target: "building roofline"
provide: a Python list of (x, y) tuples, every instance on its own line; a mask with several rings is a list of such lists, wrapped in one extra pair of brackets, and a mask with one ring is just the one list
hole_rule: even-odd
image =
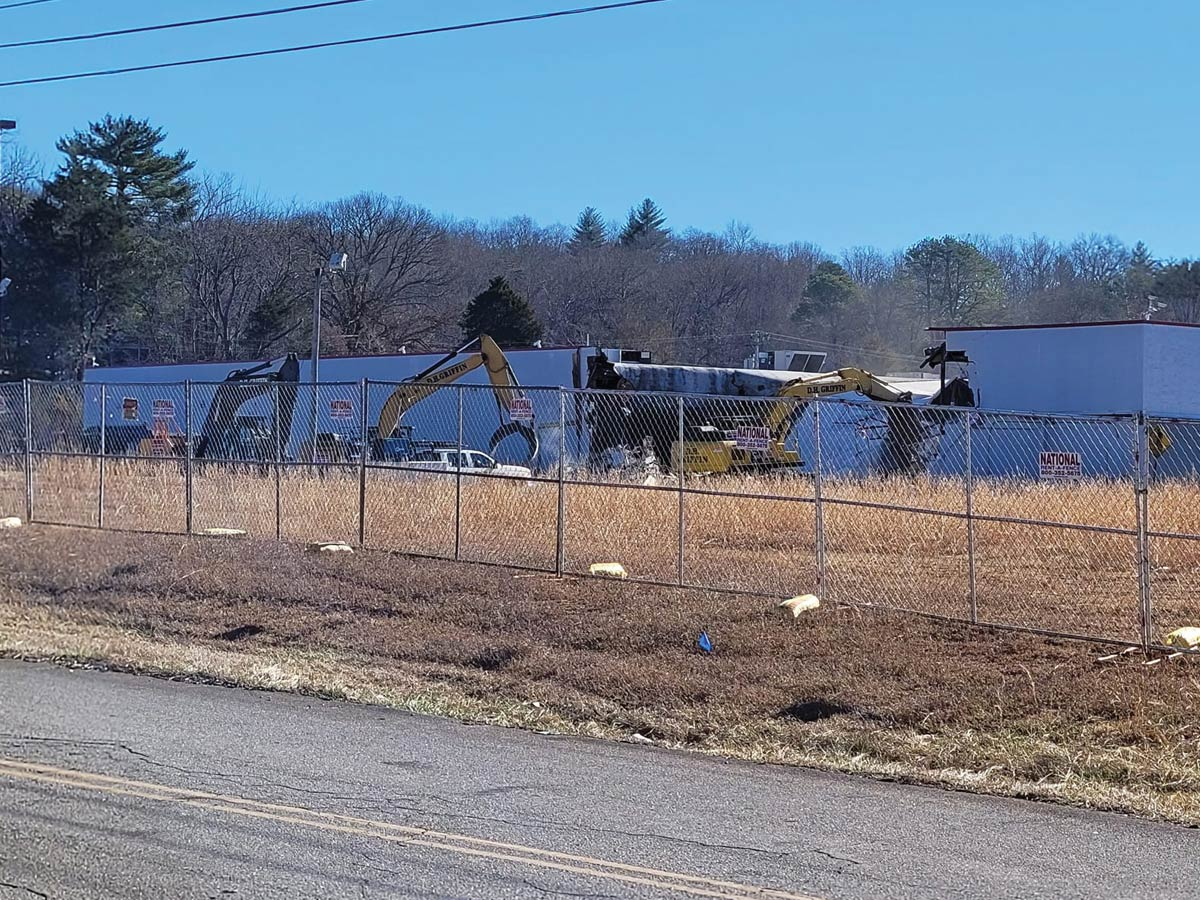
[(1047, 329), (1129, 325), (1148, 325), (1193, 328), (1200, 328), (1200, 324), (1195, 323), (1160, 321), (1153, 321), (1141, 319), (1118, 320), (1032, 324), (964, 326), (929, 326), (927, 332), (958, 332)]
[[(206, 365), (231, 366), (243, 366), (285, 358), (287, 352), (261, 358), (234, 360), (196, 360), (166, 363), (134, 363), (115, 365), (94, 366), (84, 371), (103, 370), (110, 371), (124, 369), (187, 367)], [(456, 351), (448, 350), (432, 350), (415, 353), (384, 352), (368, 354), (321, 354), (321, 362), (333, 360), (365, 360), (387, 358), (414, 358), (432, 356), (442, 357)], [(563, 345), (563, 346), (503, 348), (505, 355), (516, 353), (592, 349), (592, 345)], [(300, 356), (300, 363), (311, 362), (309, 355)]]

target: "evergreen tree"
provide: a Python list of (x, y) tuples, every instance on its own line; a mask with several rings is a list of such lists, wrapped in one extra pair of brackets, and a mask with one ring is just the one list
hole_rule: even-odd
[(835, 332), (847, 306), (861, 295), (859, 287), (843, 266), (833, 261), (825, 261), (818, 264), (808, 279), (800, 301), (792, 315), (792, 321), (805, 324), (823, 324)]
[(192, 185), (185, 179), (192, 166), (183, 150), (169, 155), (159, 151), (166, 135), (145, 121), (109, 117), (57, 142), (66, 158), (56, 175), (44, 185), (43, 194), (31, 204), (23, 221), (22, 271), (14, 302), (27, 334), (31, 335), (28, 350), (40, 370), (80, 372), (89, 357), (104, 349), (107, 340), (136, 321), (142, 301), (160, 281), (171, 260), (168, 232), (192, 214)]
[(1002, 275), (997, 265), (989, 259), (972, 243), (949, 236), (928, 238), (909, 248), (904, 255), (904, 272), (912, 288), (920, 325), (975, 324), (992, 320), (1003, 313), (1005, 294)]
[(1127, 314), (1137, 318), (1153, 314), (1149, 299), (1161, 268), (1144, 243), (1139, 241), (1134, 247), (1130, 255), (1129, 262), (1122, 279), (1121, 287), (1125, 302)]
[(515, 291), (504, 277), (498, 276), (491, 280), (486, 290), (476, 296), (470, 301), (460, 322), (465, 340), (471, 340), (482, 334), (487, 334), (502, 345), (529, 346), (540, 340), (543, 333), (543, 328), (530, 305)]
[(1166, 317), (1174, 321), (1194, 323), (1200, 322), (1200, 262), (1185, 260), (1162, 267), (1152, 287), (1152, 293), (1165, 307)]
[(630, 210), (626, 223), (619, 236), (620, 243), (626, 247), (641, 249), (658, 249), (665, 245), (670, 237), (670, 230), (665, 227), (666, 218), (662, 211), (650, 198), (645, 198), (642, 203)]
[(606, 229), (604, 221), (597, 210), (591, 206), (587, 206), (581, 213), (573, 230), (572, 236), (568, 245), (572, 251), (592, 249), (602, 246), (606, 239)]

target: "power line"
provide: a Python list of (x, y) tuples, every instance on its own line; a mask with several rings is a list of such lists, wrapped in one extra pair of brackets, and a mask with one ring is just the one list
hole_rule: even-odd
[[(275, 9), (192, 20), (137, 27), (110, 31), (30, 40), (0, 44), (0, 49), (9, 49), (66, 43), (152, 32), (285, 14), (364, 2), (368, 0), (324, 0), (326, 1)], [(48, 0), (38, 0), (38, 2), (48, 2)]]
[(17, 2), (0, 5), (0, 10), (14, 9), (15, 8), (42, 4), (43, 3), (53, 2), (53, 0), (22, 0), (22, 2)]
[[(668, 0), (626, 0), (621, 2), (564, 10), (409, 31), (242, 53), (161, 63), (0, 82), (0, 88), (76, 80), (262, 57), (337, 47), (351, 46), (406, 38), (580, 15), (665, 2)], [(49, 2), (49, 0), (36, 0), (36, 2)]]

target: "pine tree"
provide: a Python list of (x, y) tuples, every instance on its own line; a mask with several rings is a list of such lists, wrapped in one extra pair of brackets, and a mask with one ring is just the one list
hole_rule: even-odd
[(91, 124), (88, 129), (58, 140), (57, 149), (67, 157), (59, 177), (85, 173), (106, 182), (111, 199), (128, 217), (130, 224), (145, 224), (185, 220), (192, 212), (193, 186), (184, 178), (194, 165), (183, 150), (170, 154), (162, 153), (159, 148), (166, 138), (164, 131), (146, 121), (125, 117), (106, 116), (103, 120)]
[(1161, 269), (1160, 265), (1143, 242), (1139, 241), (1131, 252), (1128, 264), (1124, 273), (1121, 286), (1127, 314), (1135, 318), (1153, 317), (1154, 312), (1153, 303), (1149, 298), (1154, 289), (1155, 283)]
[[(192, 166), (184, 150), (168, 154), (159, 150), (166, 134), (143, 120), (109, 117), (59, 141), (57, 147), (66, 157), (57, 174), (44, 185), (42, 195), (31, 204), (22, 223), (27, 257), (22, 288), (15, 300), (25, 306), (22, 312), (39, 365), (59, 353), (50, 370), (81, 372), (84, 362), (137, 323), (142, 301), (162, 278), (164, 263), (169, 260), (171, 231), (193, 213), (193, 186), (185, 179)], [(55, 350), (34, 347), (40, 341)]]
[(573, 233), (568, 245), (572, 251), (592, 249), (602, 246), (606, 239), (606, 229), (604, 221), (597, 210), (591, 206), (587, 206), (581, 213), (574, 228)]
[(543, 333), (543, 328), (529, 303), (517, 293), (503, 276), (497, 276), (490, 281), (487, 289), (476, 296), (470, 301), (460, 322), (465, 340), (471, 340), (486, 333), (501, 345), (529, 346), (540, 340)]
[(809, 323), (825, 319), (836, 321), (845, 307), (860, 296), (860, 289), (842, 265), (832, 261), (822, 261), (814, 270), (808, 279), (799, 303), (791, 316), (794, 322)]
[(619, 240), (623, 246), (640, 249), (659, 249), (670, 239), (670, 230), (665, 227), (666, 218), (663, 212), (650, 198), (645, 198), (642, 203), (630, 210), (626, 224), (622, 230)]

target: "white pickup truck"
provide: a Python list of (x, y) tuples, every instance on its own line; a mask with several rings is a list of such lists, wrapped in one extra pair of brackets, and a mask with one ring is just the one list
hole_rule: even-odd
[(480, 451), (467, 449), (460, 451), (456, 448), (436, 448), (418, 451), (413, 458), (402, 463), (403, 468), (445, 472), (461, 471), (465, 474), (486, 475), (516, 478), (532, 478), (533, 472), (529, 467), (499, 463), (489, 455)]

